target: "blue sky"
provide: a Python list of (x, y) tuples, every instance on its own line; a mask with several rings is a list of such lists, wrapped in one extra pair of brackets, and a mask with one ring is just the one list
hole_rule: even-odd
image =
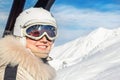
[[(119, 28), (120, 26), (120, 0), (56, 0), (51, 9), (51, 11), (56, 19), (58, 24), (58, 38), (56, 40), (55, 44), (56, 46), (64, 44), (68, 42), (76, 39), (80, 37), (84, 36), (88, 34), (92, 31), (100, 27), (109, 28), (107, 29)], [(7, 18), (9, 14), (10, 8), (13, 0), (0, 0), (0, 33), (1, 31), (1, 34), (4, 29), (7, 19)], [(26, 0), (26, 2), (25, 9), (31, 7), (35, 4), (36, 0)]]

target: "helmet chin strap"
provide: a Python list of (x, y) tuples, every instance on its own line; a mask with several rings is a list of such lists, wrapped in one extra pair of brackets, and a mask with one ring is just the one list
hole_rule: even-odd
[(20, 41), (22, 44), (22, 45), (26, 47), (26, 37), (20, 37)]

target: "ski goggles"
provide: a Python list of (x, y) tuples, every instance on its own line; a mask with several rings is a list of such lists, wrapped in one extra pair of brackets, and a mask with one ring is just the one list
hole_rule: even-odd
[(46, 37), (50, 40), (55, 40), (55, 39), (57, 35), (57, 31), (56, 27), (49, 25), (32, 25), (34, 26), (26, 27), (24, 30), (24, 32), (25, 36), (26, 36), (32, 39), (37, 40), (38, 40), (44, 36), (48, 36)]

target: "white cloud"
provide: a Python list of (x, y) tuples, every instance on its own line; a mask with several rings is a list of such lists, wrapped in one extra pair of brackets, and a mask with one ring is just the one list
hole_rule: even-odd
[[(0, 12), (0, 29), (2, 29), (3, 30), (7, 21), (8, 15), (8, 13), (4, 12)], [(1, 34), (1, 30), (0, 32)]]
[[(112, 12), (113, 11), (105, 12), (101, 12), (97, 10), (87, 9), (80, 9), (70, 6), (61, 5), (59, 6), (55, 6), (57, 7), (53, 8), (54, 12), (53, 10), (54, 15), (57, 20), (59, 28), (60, 33), (59, 31), (60, 36), (58, 37), (59, 39), (58, 43), (61, 42), (62, 44), (63, 40), (65, 41), (72, 40), (75, 38), (70, 36), (72, 35), (70, 34), (76, 34), (77, 32), (77, 35), (73, 35), (77, 37), (78, 37), (78, 33), (80, 37), (82, 35), (85, 33), (91, 32), (88, 30), (95, 29), (100, 27), (111, 28), (115, 28), (120, 27), (120, 11), (116, 11)], [(67, 40), (64, 40), (65, 39)]]
[(8, 15), (6, 12), (0, 12), (0, 21), (3, 21), (7, 19)]
[(4, 30), (5, 26), (6, 25), (8, 16), (10, 11), (11, 5), (13, 1), (14, 0), (7, 1), (9, 0), (3, 0), (5, 1), (1, 0), (0, 1), (0, 37), (1, 37)]
[(55, 9), (57, 9), (54, 13), (56, 17), (56, 20), (57, 18), (59, 24), (65, 26), (69, 26), (75, 24), (73, 25), (77, 25), (77, 27), (89, 27), (87, 28), (91, 27), (95, 27), (96, 28), (101, 26), (109, 28), (114, 28), (119, 27), (120, 23), (120, 12), (101, 12), (90, 9), (78, 9), (74, 7), (68, 6), (59, 6)]
[(4, 12), (0, 12), (0, 39), (2, 35), (5, 27), (5, 25), (7, 21), (8, 13)]

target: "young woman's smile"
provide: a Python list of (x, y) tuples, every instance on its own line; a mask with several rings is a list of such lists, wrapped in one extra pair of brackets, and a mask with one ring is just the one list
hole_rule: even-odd
[(27, 48), (31, 49), (31, 50), (33, 53), (34, 54), (39, 57), (47, 57), (49, 52), (50, 52), (52, 44), (53, 44), (53, 41), (48, 40), (46, 37), (47, 36), (43, 36), (42, 38), (38, 40), (34, 40), (29, 38), (25, 39), (27, 40)]

